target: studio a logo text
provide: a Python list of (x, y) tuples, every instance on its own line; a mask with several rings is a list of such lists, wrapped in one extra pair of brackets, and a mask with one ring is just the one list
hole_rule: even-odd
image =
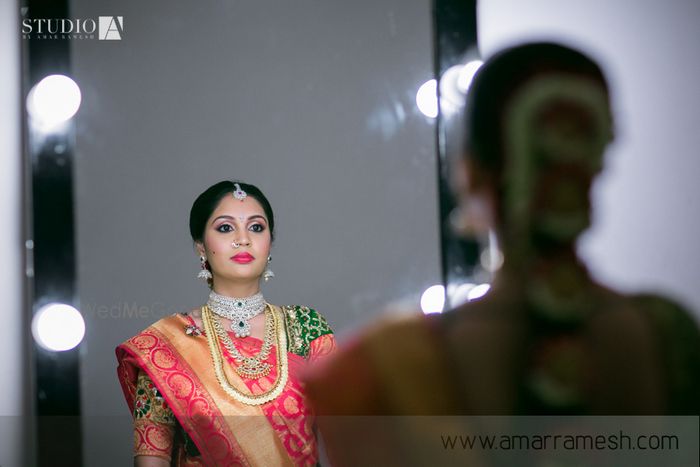
[(24, 18), (22, 21), (22, 34), (24, 39), (75, 39), (122, 40), (124, 33), (124, 25), (123, 16), (99, 16), (96, 20), (92, 18), (80, 19), (68, 19)]

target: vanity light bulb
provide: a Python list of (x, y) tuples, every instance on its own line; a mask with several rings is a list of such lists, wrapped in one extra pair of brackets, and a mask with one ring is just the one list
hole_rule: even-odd
[(40, 308), (34, 316), (32, 322), (32, 333), (35, 340), (40, 346), (49, 351), (64, 351), (69, 350), (77, 346), (82, 340), (85, 334), (85, 323), (82, 316), (79, 311), (70, 305), (59, 303), (50, 303)]
[(430, 118), (436, 118), (438, 114), (437, 81), (433, 79), (427, 81), (420, 86), (416, 94), (416, 103), (420, 111), (426, 116)]
[(424, 314), (435, 313), (440, 313), (443, 311), (445, 302), (445, 288), (441, 285), (433, 285), (424, 291), (421, 297), (420, 304), (422, 310)]
[(43, 79), (32, 88), (27, 97), (27, 111), (34, 122), (44, 127), (55, 126), (68, 120), (74, 116), (80, 106), (81, 100), (80, 88), (72, 79), (64, 75), (49, 75)]
[(483, 65), (483, 61), (479, 60), (475, 60), (469, 62), (462, 67), (461, 68), (457, 80), (457, 86), (459, 90), (462, 94), (466, 94), (467, 91), (474, 77), (479, 69)]
[(484, 283), (475, 286), (469, 291), (468, 296), (468, 300), (471, 301), (477, 300), (487, 294), (491, 287), (490, 284)]

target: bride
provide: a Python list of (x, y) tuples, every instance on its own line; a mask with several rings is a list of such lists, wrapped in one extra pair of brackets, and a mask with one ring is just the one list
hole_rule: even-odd
[(296, 305), (278, 306), (267, 303), (260, 291), (260, 281), (274, 277), (269, 267), (271, 245), (274, 238), (274, 216), (269, 201), (256, 186), (240, 182), (223, 181), (210, 187), (195, 200), (190, 213), (190, 232), (201, 261), (200, 278), (206, 280), (211, 290), (207, 302), (200, 308), (163, 318), (117, 347), (118, 376), (134, 420), (134, 462), (136, 466), (253, 465), (316, 465), (318, 454), (312, 416), (299, 378), (306, 365), (328, 355), (335, 347), (333, 335), (325, 319), (313, 309)]

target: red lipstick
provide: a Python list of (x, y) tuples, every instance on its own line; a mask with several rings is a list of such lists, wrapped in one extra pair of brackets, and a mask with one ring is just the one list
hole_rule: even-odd
[(252, 262), (255, 258), (251, 255), (249, 253), (243, 252), (244, 253), (239, 253), (231, 257), (230, 259), (238, 263), (242, 264), (246, 264)]

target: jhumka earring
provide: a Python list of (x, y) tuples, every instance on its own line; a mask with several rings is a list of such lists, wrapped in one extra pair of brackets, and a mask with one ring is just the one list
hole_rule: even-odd
[(204, 256), (200, 256), (201, 269), (197, 276), (197, 278), (198, 278), (205, 281), (205, 282), (212, 278), (212, 273), (208, 270), (207, 265), (206, 257)]
[(274, 272), (270, 269), (269, 264), (271, 261), (271, 256), (268, 256), (268, 263), (264, 272), (263, 273), (263, 279), (266, 283), (267, 282), (273, 278), (275, 277), (275, 276)]

